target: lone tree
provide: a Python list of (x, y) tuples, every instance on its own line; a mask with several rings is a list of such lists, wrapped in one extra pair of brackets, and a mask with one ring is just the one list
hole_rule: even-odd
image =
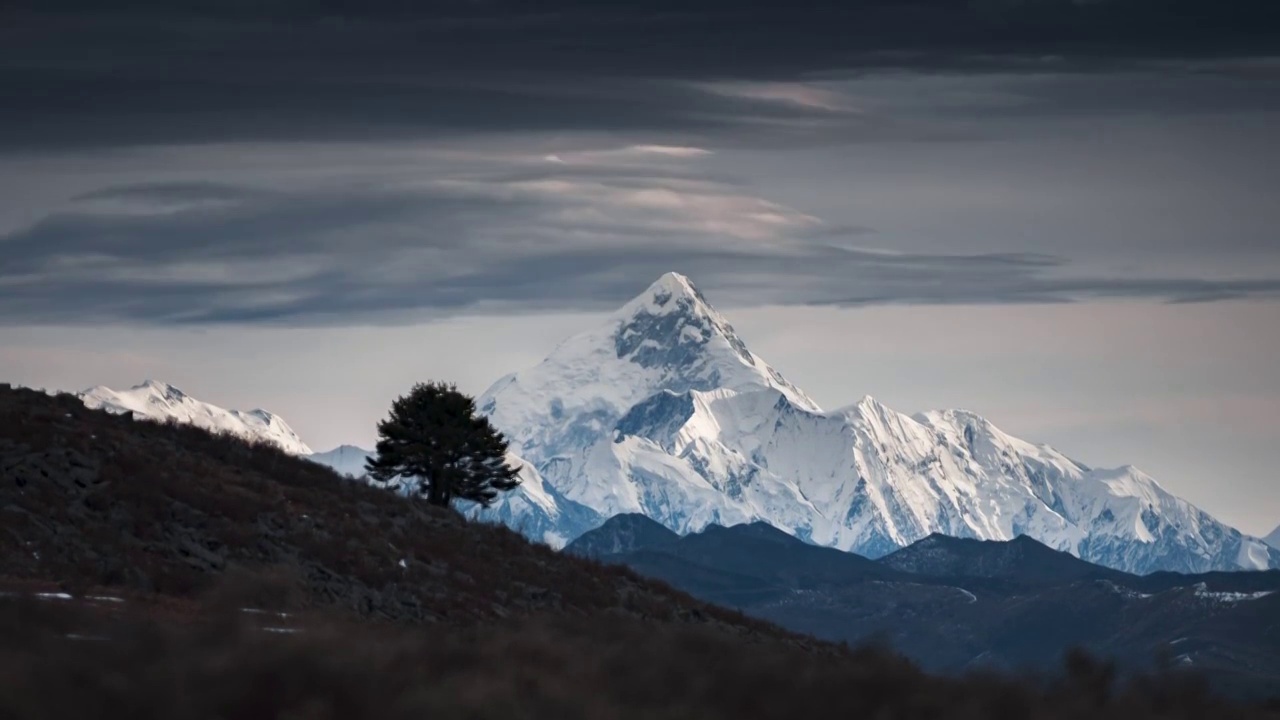
[(456, 499), (470, 500), (487, 507), (501, 491), (510, 491), (519, 485), (518, 470), (507, 465), (505, 458), (508, 445), (502, 434), (494, 429), (487, 418), (477, 415), (474, 400), (456, 389), (453, 384), (431, 382), (414, 386), (410, 392), (394, 401), (388, 418), (379, 423), (376, 455), (366, 462), (366, 469), (373, 480), (386, 484), (401, 480), (408, 481), (411, 491), (433, 504), (447, 507)]

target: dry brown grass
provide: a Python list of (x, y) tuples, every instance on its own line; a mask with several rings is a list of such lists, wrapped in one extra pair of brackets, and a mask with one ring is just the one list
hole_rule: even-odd
[[(397, 626), (305, 617), (207, 610), (196, 623), (157, 622), (150, 614), (104, 613), (78, 608), (74, 602), (0, 601), (0, 718), (74, 717), (185, 720), (223, 718), (357, 718), (703, 720), (739, 718), (934, 718), (942, 720), (1112, 720), (1185, 719), (1258, 720), (1277, 717), (1275, 711), (1222, 703), (1179, 675), (1151, 676), (1118, 686), (1108, 669), (1082, 656), (1073, 658), (1061, 676), (1048, 682), (988, 675), (949, 679), (930, 677), (888, 651), (868, 648), (832, 655), (809, 652), (779, 640), (747, 641), (712, 627), (654, 623), (627, 616), (580, 618), (558, 615), (464, 626)], [(287, 635), (263, 629), (282, 625), (298, 631)]]

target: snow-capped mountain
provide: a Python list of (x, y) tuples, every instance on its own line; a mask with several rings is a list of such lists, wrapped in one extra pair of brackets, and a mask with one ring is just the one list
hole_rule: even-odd
[(640, 512), (683, 534), (709, 526), (765, 521), (807, 541), (878, 557), (936, 532), (959, 537), (1005, 540), (1024, 534), (1093, 562), (1132, 572), (1280, 567), (1280, 552), (1223, 524), (1170, 493), (1135, 468), (1091, 469), (1050, 448), (1013, 438), (974, 413), (942, 410), (911, 417), (869, 399), (829, 413), (746, 348), (729, 324), (684, 277), (671, 272), (600, 325), (563, 343), (541, 364), (498, 380), (476, 403), (511, 440), (511, 450), (537, 467), (549, 492), (604, 516)]
[(365, 464), (372, 452), (353, 445), (341, 445), (330, 450), (311, 454), (308, 459), (331, 468), (340, 474), (356, 479), (362, 478), (366, 475)]
[[(459, 507), (470, 517), (504, 524), (558, 548), (615, 515), (639, 512), (682, 534), (708, 527), (764, 521), (809, 542), (879, 557), (934, 533), (966, 538), (1009, 540), (1023, 534), (1092, 562), (1132, 572), (1280, 567), (1280, 551), (1231, 528), (1168, 492), (1136, 468), (1092, 469), (1053, 449), (1014, 438), (976, 414), (952, 409), (905, 416), (870, 398), (829, 413), (747, 348), (728, 322), (684, 276), (669, 272), (599, 326), (565, 341), (538, 366), (502, 378), (476, 404), (511, 441), (509, 462), (520, 467), (521, 487), (500, 497), (490, 508)], [(353, 477), (360, 478), (369, 451), (350, 445), (315, 454), (279, 417), (261, 410), (240, 412), (201, 402), (164, 383), (149, 381), (123, 392), (99, 387), (78, 394), (87, 406), (159, 420), (174, 420), (269, 442)]]
[(88, 407), (162, 422), (172, 421), (190, 424), (215, 432), (228, 432), (249, 440), (273, 443), (288, 453), (309, 456), (312, 451), (282, 418), (264, 410), (256, 409), (248, 411), (230, 410), (192, 398), (176, 388), (163, 382), (147, 380), (141, 384), (119, 392), (101, 385), (76, 394)]
[(1276, 526), (1278, 527), (1263, 539), (1267, 544), (1273, 548), (1280, 549), (1280, 526)]
[(723, 316), (713, 309), (685, 277), (669, 272), (599, 327), (568, 339), (538, 366), (502, 378), (477, 400), (477, 405), (510, 440), (521, 457), (546, 459), (570, 450), (581, 451), (596, 444), (602, 435), (611, 435), (615, 421), (657, 392), (724, 389), (739, 391), (768, 388), (778, 391), (797, 407), (817, 411), (818, 405), (747, 349)]

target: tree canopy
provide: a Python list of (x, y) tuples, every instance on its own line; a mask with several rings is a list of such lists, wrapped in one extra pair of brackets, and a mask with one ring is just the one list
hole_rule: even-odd
[(367, 460), (366, 469), (373, 480), (382, 484), (405, 483), (412, 493), (435, 505), (448, 506), (457, 498), (487, 506), (502, 492), (512, 490), (519, 485), (518, 470), (506, 463), (507, 441), (490, 423), (488, 418), (477, 414), (474, 399), (458, 391), (453, 384), (431, 382), (416, 384), (410, 392), (394, 401), (388, 417), (379, 423), (376, 455)]

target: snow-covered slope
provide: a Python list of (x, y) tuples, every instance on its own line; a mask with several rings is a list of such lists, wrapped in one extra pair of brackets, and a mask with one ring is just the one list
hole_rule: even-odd
[(477, 403), (512, 440), (512, 450), (539, 468), (550, 498), (562, 497), (604, 516), (640, 512), (681, 533), (762, 520), (811, 542), (878, 557), (933, 533), (1005, 541), (1023, 534), (1091, 561), (1132, 572), (1280, 567), (1280, 552), (1223, 524), (1168, 492), (1134, 467), (1097, 471), (1050, 448), (1013, 438), (977, 415), (961, 411), (929, 412), (911, 418), (868, 398), (847, 408), (827, 413), (746, 347), (726, 322), (684, 276), (667, 274), (597, 328), (567, 340), (539, 365), (501, 379)]
[(141, 384), (120, 392), (100, 385), (76, 394), (88, 407), (162, 422), (172, 421), (194, 425), (215, 432), (227, 432), (250, 440), (273, 443), (288, 453), (310, 455), (311, 450), (283, 419), (267, 411), (258, 409), (248, 411), (230, 410), (192, 398), (176, 388), (163, 382), (148, 380)]
[(564, 496), (544, 480), (533, 465), (512, 454), (508, 454), (507, 463), (520, 468), (519, 476), (521, 483), (515, 490), (501, 494), (490, 507), (485, 508), (472, 504), (459, 504), (459, 510), (472, 519), (503, 524), (529, 538), (559, 549), (578, 536), (599, 525), (606, 519), (593, 510)]
[[(133, 417), (190, 424), (216, 432), (228, 432), (247, 439), (273, 443), (285, 451), (330, 467), (341, 474), (358, 479), (365, 477), (364, 462), (372, 452), (352, 445), (344, 445), (322, 453), (313, 453), (283, 419), (263, 410), (242, 411), (225, 409), (196, 399), (163, 382), (149, 380), (128, 390), (118, 391), (100, 386), (76, 394), (87, 406)], [(508, 463), (520, 467), (521, 485), (514, 491), (502, 494), (489, 508), (460, 504), (458, 509), (471, 518), (503, 524), (558, 549), (582, 533), (600, 524), (604, 519), (595, 512), (563, 496), (553, 487), (545, 483), (535, 466), (510, 453)]]
[(362, 478), (366, 475), (365, 462), (373, 452), (353, 445), (341, 445), (330, 450), (309, 455), (308, 459), (331, 468), (340, 474), (357, 479)]
[[(604, 519), (595, 512), (563, 496), (545, 482), (534, 466), (510, 452), (507, 457), (508, 464), (519, 468), (521, 484), (513, 491), (501, 494), (488, 509), (473, 504), (459, 503), (458, 509), (470, 518), (503, 524), (529, 537), (558, 549), (579, 535), (599, 525)], [(344, 445), (329, 451), (310, 455), (308, 459), (330, 467), (341, 474), (357, 479), (365, 479), (365, 462), (374, 452), (350, 445)]]
[(1277, 528), (1264, 538), (1264, 542), (1273, 548), (1280, 549), (1280, 526), (1277, 526)]

